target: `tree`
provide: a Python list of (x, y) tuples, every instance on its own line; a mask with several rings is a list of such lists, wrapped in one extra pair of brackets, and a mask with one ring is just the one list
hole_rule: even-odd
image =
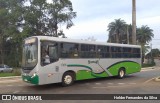
[(4, 54), (4, 49), (3, 45), (5, 40), (4, 41), (5, 37), (5, 33), (6, 29), (5, 25), (9, 24), (7, 22), (8, 18), (7, 14), (8, 12), (6, 8), (7, 8), (7, 3), (3, 0), (1, 0), (0, 3), (0, 52), (1, 56), (0, 54), (1, 58), (1, 63), (4, 64), (4, 56), (3, 58)]
[(109, 42), (118, 43), (122, 43), (123, 42), (122, 39), (122, 35), (124, 35), (126, 31), (126, 22), (123, 20), (119, 19), (115, 19), (115, 21), (110, 23), (109, 23), (108, 27), (109, 35), (109, 41), (108, 39)]
[(155, 65), (154, 58), (159, 58), (160, 54), (160, 50), (158, 49), (151, 49), (151, 51), (145, 55), (145, 57), (148, 61), (148, 64), (152, 64)]
[(72, 19), (76, 17), (76, 12), (73, 12), (72, 4), (70, 0), (52, 0), (52, 3), (47, 3), (46, 0), (26, 0), (31, 3), (30, 4), (29, 6), (25, 6), (24, 21), (23, 33), (27, 35), (27, 36), (38, 35), (47, 35), (54, 36), (56, 37), (61, 36), (65, 37), (63, 32), (64, 31), (60, 30), (58, 32), (58, 26), (61, 25), (59, 26), (66, 24), (66, 28), (69, 29), (73, 24)]
[(130, 24), (128, 25), (127, 23), (124, 28), (125, 28), (124, 31), (124, 32), (121, 36), (121, 43), (126, 44), (132, 44), (132, 25)]
[(72, 26), (74, 25), (72, 21), (72, 19), (76, 17), (76, 12), (73, 12), (72, 4), (70, 0), (52, 0), (54, 1), (50, 4), (48, 4), (48, 10), (47, 15), (49, 15), (47, 23), (49, 24), (47, 24), (48, 30), (48, 34), (52, 35), (53, 36), (57, 37), (59, 36), (58, 33), (58, 25), (61, 25), (66, 24), (66, 28), (68, 29)]
[(154, 57), (159, 57), (160, 55), (160, 50), (158, 49), (153, 49), (145, 56), (150, 57), (152, 55)]
[(144, 26), (140, 27), (142, 28), (137, 28), (137, 38), (138, 44), (140, 44), (142, 48), (142, 61), (144, 61), (145, 51), (145, 47), (146, 49), (145, 45), (149, 43), (152, 39), (154, 37), (153, 30), (151, 29), (146, 25)]
[(143, 45), (150, 42), (154, 36), (153, 31), (154, 30), (150, 29), (146, 24), (144, 27), (144, 24), (141, 28), (137, 28), (137, 37), (138, 43), (142, 44)]
[(4, 57), (7, 51), (5, 46), (7, 41), (12, 40), (17, 37), (19, 37), (19, 33), (20, 35), (18, 28), (19, 30), (19, 24), (22, 20), (20, 11), (23, 3), (23, 0), (17, 0), (15, 3), (15, 0), (0, 0), (0, 43), (1, 59), (1, 63), (3, 64), (5, 63), (5, 59)]
[[(62, 25), (67, 24), (67, 28), (69, 28), (74, 25), (73, 24), (72, 19), (76, 17), (76, 12), (73, 12), (72, 3), (68, 0), (53, 0), (53, 3), (49, 4), (46, 0), (0, 0), (0, 63), (8, 63), (12, 65), (10, 66), (16, 66), (20, 65), (18, 63), (21, 57), (22, 49), (22, 43), (23, 39), (30, 36), (43, 35), (61, 36), (66, 39), (65, 33), (64, 35), (63, 30), (58, 31), (58, 27), (60, 23)], [(55, 22), (52, 21), (57, 21), (55, 27)], [(15, 62), (13, 65), (11, 63)], [(57, 12), (52, 12), (55, 11)]]
[(26, 0), (27, 3), (28, 1), (30, 5), (24, 5), (24, 10), (23, 17), (24, 21), (22, 29), (24, 30), (21, 32), (25, 35), (27, 36), (25, 37), (32, 36), (41, 35), (45, 35), (47, 30), (46, 23), (47, 18), (45, 14), (45, 12), (47, 8), (46, 6), (47, 6), (46, 0)]

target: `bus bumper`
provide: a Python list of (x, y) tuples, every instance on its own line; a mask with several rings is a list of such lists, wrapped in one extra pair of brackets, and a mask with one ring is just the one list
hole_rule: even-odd
[(26, 75), (22, 75), (22, 80), (29, 83), (37, 85), (39, 84), (39, 79), (38, 75), (32, 76)]

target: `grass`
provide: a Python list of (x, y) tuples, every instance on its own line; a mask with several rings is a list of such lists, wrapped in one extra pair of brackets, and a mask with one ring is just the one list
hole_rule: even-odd
[(0, 77), (4, 77), (13, 76), (18, 76), (16, 74), (12, 73), (0, 73)]
[(142, 68), (148, 67), (152, 67), (155, 66), (155, 63), (151, 63), (153, 64), (142, 64)]
[(4, 72), (0, 73), (0, 77), (4, 77), (15, 76), (20, 76), (21, 75), (21, 71), (20, 68), (14, 68), (12, 73), (2, 73)]

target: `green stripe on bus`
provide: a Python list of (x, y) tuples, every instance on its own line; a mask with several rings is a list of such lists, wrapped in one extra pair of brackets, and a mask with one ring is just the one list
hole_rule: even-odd
[[(130, 73), (140, 72), (141, 68), (141, 65), (135, 62), (131, 61), (123, 61), (115, 63), (107, 68), (105, 69), (109, 69), (108, 70), (113, 76), (117, 76), (118, 74), (119, 69), (123, 67), (124, 68), (126, 69), (126, 74), (132, 74)], [(93, 78), (108, 77), (109, 75), (104, 71), (100, 73), (94, 73), (92, 68), (88, 66), (79, 64), (70, 64), (66, 66), (71, 67), (83, 67), (88, 69), (90, 70), (81, 70), (77, 71), (76, 76), (76, 80), (90, 79)]]
[(106, 72), (102, 71), (104, 72), (98, 73), (94, 73), (92, 68), (88, 66), (84, 65), (76, 64), (71, 64), (66, 66), (71, 67), (83, 67), (88, 69), (91, 71), (85, 70), (79, 70), (76, 74), (76, 80), (77, 80), (89, 79), (94, 78), (107, 77), (108, 76)]
[[(95, 74), (91, 71), (83, 70), (79, 70), (76, 74), (76, 80), (81, 80), (88, 79), (95, 78), (108, 77), (107, 73), (105, 72), (100, 73), (102, 74)], [(94, 75), (93, 76), (93, 74), (94, 74)]]
[(121, 68), (125, 68), (126, 74), (131, 74), (136, 72), (140, 72), (141, 68), (141, 65), (135, 62), (129, 61), (126, 61), (122, 62), (116, 63), (108, 68), (107, 68), (112, 75), (115, 76), (118, 74), (118, 70)]

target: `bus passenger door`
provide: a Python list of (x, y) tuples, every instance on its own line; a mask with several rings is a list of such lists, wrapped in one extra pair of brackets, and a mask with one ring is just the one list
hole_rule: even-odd
[(58, 61), (57, 63), (58, 59), (58, 43), (51, 41), (42, 41), (41, 44), (41, 65), (43, 69), (42, 68), (43, 75), (46, 79), (44, 80), (47, 80), (43, 82), (50, 83), (58, 82), (59, 75), (58, 72), (59, 72), (58, 68), (59, 70), (58, 65)]

